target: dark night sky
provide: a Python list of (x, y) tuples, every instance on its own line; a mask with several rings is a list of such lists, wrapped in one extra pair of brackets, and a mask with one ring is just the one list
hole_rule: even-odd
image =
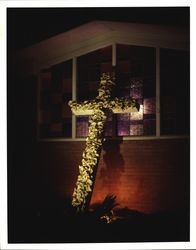
[(42, 40), (66, 31), (80, 25), (94, 20), (98, 20), (130, 22), (157, 24), (180, 26), (185, 26), (189, 27), (189, 7), (119, 7), (115, 8), (110, 7), (106, 8), (85, 8), (79, 7), (81, 8), (7, 8), (7, 32), (8, 48), (11, 50), (27, 47)]

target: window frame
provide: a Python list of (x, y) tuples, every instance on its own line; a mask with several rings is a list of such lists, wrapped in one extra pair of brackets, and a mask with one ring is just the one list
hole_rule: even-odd
[[(190, 135), (161, 135), (160, 102), (160, 50), (164, 46), (155, 46), (147, 44), (132, 43), (122, 42), (117, 42), (113, 43), (109, 43), (93, 49), (90, 52), (110, 45), (112, 46), (112, 66), (116, 66), (117, 60), (117, 44), (130, 45), (142, 46), (155, 48), (156, 73), (156, 96), (155, 94), (156, 102), (156, 131), (155, 135), (143, 136), (117, 136), (109, 137), (109, 139), (113, 140), (121, 138), (121, 139), (126, 141), (133, 140), (148, 140), (165, 139), (188, 138)], [(41, 70), (39, 70), (38, 81), (38, 97), (37, 106), (38, 112), (37, 133), (37, 137), (39, 141), (85, 141), (86, 137), (80, 138), (76, 137), (76, 116), (72, 113), (72, 134), (71, 138), (62, 137), (56, 138), (41, 138), (39, 129), (40, 125), (40, 109), (39, 111), (40, 103), (40, 92), (41, 74)], [(75, 55), (65, 59), (68, 60), (72, 59), (72, 100), (77, 100), (77, 58), (89, 52), (85, 52), (86, 53)], [(43, 70), (43, 66), (39, 68)], [(181, 50), (187, 50), (182, 48)], [(175, 48), (170, 47), (174, 50)], [(55, 63), (63, 62), (61, 61)], [(50, 66), (52, 65), (50, 62)]]

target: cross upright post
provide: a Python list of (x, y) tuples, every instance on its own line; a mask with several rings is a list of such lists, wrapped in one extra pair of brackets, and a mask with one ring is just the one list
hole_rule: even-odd
[(89, 125), (89, 131), (88, 135), (86, 139), (86, 146), (83, 152), (82, 157), (82, 161), (79, 167), (79, 173), (72, 197), (72, 205), (77, 208), (77, 211), (84, 211), (90, 203), (90, 196), (92, 192), (93, 181), (95, 174), (95, 169), (98, 163), (99, 158), (104, 137), (104, 126), (107, 118), (108, 112), (119, 113), (126, 113), (135, 112), (139, 111), (139, 105), (134, 99), (130, 98), (117, 98), (111, 99), (111, 93), (112, 89), (115, 85), (115, 80), (114, 73), (103, 73), (101, 77), (98, 93), (97, 97), (93, 100), (89, 101), (85, 101), (81, 103), (77, 103), (76, 101), (70, 101), (69, 104), (73, 113), (76, 115), (90, 115)]

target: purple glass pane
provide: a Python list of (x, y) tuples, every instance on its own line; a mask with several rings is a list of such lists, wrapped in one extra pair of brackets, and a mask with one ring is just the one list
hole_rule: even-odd
[(86, 137), (88, 134), (88, 116), (78, 116), (77, 118), (76, 129), (76, 133), (77, 137)]
[(156, 110), (156, 106), (155, 97), (151, 97), (153, 98), (145, 98), (144, 101), (144, 114), (155, 114)]
[(143, 135), (143, 124), (131, 124), (130, 127), (130, 135), (135, 135), (133, 136), (138, 135)]
[(131, 79), (130, 84), (130, 96), (131, 96), (136, 99), (141, 98), (143, 98), (143, 80), (141, 79)]
[(117, 115), (117, 132), (118, 136), (126, 136), (130, 135), (130, 115), (128, 114), (121, 114)]

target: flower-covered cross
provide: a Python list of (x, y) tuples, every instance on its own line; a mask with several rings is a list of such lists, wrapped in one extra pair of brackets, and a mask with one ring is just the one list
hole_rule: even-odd
[(103, 139), (104, 125), (106, 121), (108, 112), (119, 113), (127, 113), (139, 111), (139, 105), (134, 99), (130, 98), (111, 98), (111, 93), (113, 86), (115, 86), (113, 73), (102, 73), (101, 79), (97, 97), (91, 101), (85, 101), (81, 103), (77, 103), (76, 101), (70, 101), (69, 104), (73, 113), (76, 115), (91, 115), (89, 122), (90, 124), (89, 129), (89, 133), (86, 139), (86, 146), (82, 155), (82, 162), (79, 166), (79, 173), (76, 184), (73, 194), (72, 205), (77, 208), (78, 211), (81, 211), (85, 209), (88, 202), (88, 198), (90, 193), (92, 192), (92, 188), (94, 176), (94, 171), (98, 161), (100, 155)]

